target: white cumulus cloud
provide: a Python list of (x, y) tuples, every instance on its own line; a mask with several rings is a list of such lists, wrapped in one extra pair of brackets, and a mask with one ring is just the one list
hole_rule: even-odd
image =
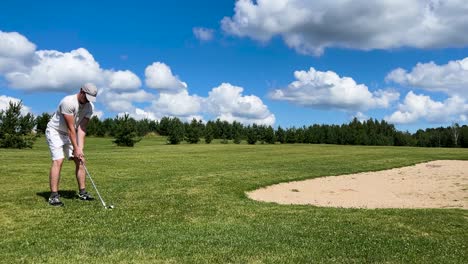
[(420, 94), (420, 95), (413, 93), (411, 90), (406, 96), (404, 102), (399, 105), (398, 110), (389, 116), (386, 116), (385, 119), (392, 123), (403, 124), (413, 123), (422, 119), (431, 122), (447, 122), (463, 120), (468, 114), (468, 105), (465, 99), (457, 96), (451, 97), (441, 102), (432, 100), (429, 96)]
[(379, 1), (357, 0), (353, 1), (303, 0), (238, 0), (235, 5), (233, 17), (225, 17), (221, 22), (223, 30), (229, 34), (241, 37), (248, 37), (260, 41), (265, 42), (276, 36), (282, 37), (286, 44), (300, 53), (307, 54), (321, 55), (326, 47), (340, 47), (363, 50), (380, 49), (389, 49), (403, 47), (430, 48), (451, 47), (463, 47), (468, 45), (468, 1), (462, 0), (405, 0)]
[[(159, 93), (155, 94), (142, 91), (134, 92), (127, 92), (117, 91), (113, 89), (105, 89), (100, 96), (110, 110), (117, 112), (122, 115), (126, 113), (137, 119), (149, 118), (150, 119), (158, 120), (165, 116), (176, 117), (189, 122), (194, 118), (198, 120), (205, 120), (204, 115), (208, 114), (217, 118), (231, 122), (235, 120), (244, 124), (250, 124), (254, 123), (259, 124), (273, 125), (275, 121), (275, 117), (269, 110), (259, 97), (252, 95), (243, 95), (243, 88), (224, 83), (219, 86), (214, 88), (209, 92), (208, 97), (202, 97), (194, 94), (190, 94), (187, 84), (174, 75), (169, 66), (161, 62), (155, 62), (147, 67), (145, 72), (147, 85), (157, 89)], [(143, 102), (150, 104), (146, 107), (135, 107), (132, 102)]]
[(132, 72), (128, 70), (124, 71), (116, 71), (114, 72), (110, 71), (109, 74), (109, 88), (116, 90), (128, 91), (129, 90), (137, 90), (142, 85), (141, 81), (137, 75), (136, 75)]
[(92, 82), (100, 86), (121, 90), (135, 89), (141, 86), (141, 81), (135, 74), (130, 71), (117, 71), (109, 69), (103, 69), (88, 50), (81, 48), (76, 49), (69, 52), (64, 52), (53, 50), (36, 50), (36, 45), (20, 34), (16, 32), (4, 32), (0, 31), (0, 72), (5, 78), (9, 87), (16, 89), (32, 91), (63, 91), (67, 92), (74, 91), (80, 87), (84, 82)]
[(9, 88), (28, 91), (28, 92), (43, 91), (65, 92), (69, 93), (78, 91), (82, 84), (90, 81), (98, 86), (98, 101), (113, 111), (117, 109), (135, 109), (134, 102), (151, 100), (154, 96), (141, 89), (142, 82), (137, 75), (128, 70), (103, 69), (88, 50), (80, 48), (67, 52), (63, 52), (55, 50), (36, 50), (36, 46), (19, 33), (13, 32), (0, 32), (0, 73), (4, 78)]
[(198, 113), (202, 110), (202, 98), (195, 95), (189, 95), (188, 90), (184, 90), (177, 93), (160, 93), (159, 98), (152, 103), (151, 109), (156, 112), (161, 116), (170, 116), (185, 117), (194, 115)]
[(154, 113), (150, 112), (148, 112), (140, 108), (136, 108), (134, 113), (129, 113), (131, 114), (129, 115), (137, 120), (147, 119), (152, 120), (158, 120), (162, 118), (157, 116)]
[(243, 89), (242, 87), (234, 86), (228, 83), (224, 83), (210, 91), (207, 100), (208, 107), (213, 115), (217, 115), (217, 118), (231, 122), (235, 120), (242, 123), (252, 124), (252, 123), (268, 125), (273, 125), (275, 121), (275, 116), (269, 111), (267, 106), (262, 101), (260, 98), (254, 95), (242, 95)]
[[(133, 90), (138, 89), (141, 85), (140, 79), (132, 71), (119, 71), (102, 69), (91, 53), (82, 47), (68, 52), (62, 52), (54, 50), (39, 50), (29, 54), (29, 58), (3, 58), (8, 61), (17, 66), (8, 68), (0, 66), (4, 69), (4, 76), (11, 88), (30, 91), (54, 91), (75, 92), (84, 82), (90, 82), (94, 83), (99, 87), (108, 87), (117, 90)], [(23, 62), (28, 61), (27, 65)], [(0, 57), (0, 65), (2, 61)]]
[(155, 88), (161, 92), (167, 92), (177, 93), (187, 88), (187, 83), (180, 81), (178, 77), (173, 75), (170, 67), (163, 63), (159, 62), (155, 62), (149, 66), (145, 69), (146, 85), (151, 88)]
[(99, 102), (102, 102), (110, 111), (117, 112), (132, 112), (137, 108), (132, 104), (135, 103), (150, 102), (156, 98), (156, 96), (141, 89), (136, 91), (128, 91), (124, 92), (118, 91), (117, 92), (111, 89), (105, 89), (105, 88), (100, 91), (99, 98)]
[(16, 32), (6, 32), (0, 31), (0, 57), (17, 57), (15, 58), (29, 56), (34, 53), (36, 48), (35, 44), (31, 43), (27, 38), (20, 34)]
[(0, 31), (0, 74), (3, 74), (12, 71), (25, 69), (27, 64), (31, 63), (31, 62), (36, 46), (27, 39), (27, 38), (16, 32), (4, 32)]
[(401, 68), (396, 69), (392, 71), (387, 75), (386, 80), (401, 84), (407, 86), (415, 87), (429, 91), (438, 91), (443, 92), (449, 95), (457, 95), (468, 99), (468, 57), (461, 60), (450, 61), (444, 65), (438, 65), (433, 62), (425, 63), (419, 63), (409, 72)]
[(316, 108), (330, 108), (351, 111), (363, 111), (374, 108), (386, 108), (390, 106), (392, 102), (399, 98), (399, 93), (389, 90), (379, 90), (371, 93), (365, 84), (357, 84), (351, 77), (341, 77), (333, 71), (325, 71), (327, 72), (318, 71), (311, 67), (308, 71), (296, 71), (294, 74), (296, 80), (290, 84), (284, 89), (278, 89), (270, 93), (270, 97), (275, 100), (280, 100), (307, 107)]
[(19, 89), (32, 91), (36, 90), (75, 91), (82, 83), (86, 82), (103, 83), (103, 75), (99, 65), (91, 54), (86, 49), (80, 48), (66, 53), (53, 50), (40, 50), (35, 52), (34, 57), (35, 63), (28, 69), (21, 71), (14, 71), (6, 73), (5, 77), (11, 87)]

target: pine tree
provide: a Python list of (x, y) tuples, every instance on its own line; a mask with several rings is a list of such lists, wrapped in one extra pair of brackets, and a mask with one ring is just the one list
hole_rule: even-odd
[(256, 144), (257, 140), (258, 140), (257, 129), (256, 125), (254, 123), (252, 127), (250, 126), (247, 127), (247, 143), (252, 145)]
[(180, 143), (184, 138), (185, 131), (184, 130), (184, 125), (177, 117), (173, 117), (175, 118), (170, 119), (168, 126), (168, 142), (171, 144), (180, 144)]
[(214, 133), (216, 125), (213, 121), (208, 121), (205, 128), (204, 135), (205, 142), (206, 144), (210, 144), (212, 141), (214, 137)]
[(468, 148), (468, 127), (467, 125), (463, 125), (460, 129), (458, 140), (458, 145), (464, 148)]
[(37, 137), (32, 133), (34, 126), (37, 124), (33, 115), (29, 113), (25, 115), (21, 115), (22, 102), (14, 103), (10, 101), (8, 109), (0, 111), (0, 147), (5, 148), (32, 148), (34, 142)]
[(191, 122), (190, 125), (187, 126), (186, 133), (186, 139), (188, 143), (194, 144), (198, 143), (200, 141), (201, 131), (198, 121), (194, 118)]
[(285, 137), (286, 143), (287, 143), (291, 144), (296, 143), (296, 129), (297, 128), (294, 127), (286, 129)]
[(89, 136), (104, 136), (105, 132), (99, 131), (104, 129), (103, 128), (102, 123), (97, 116), (92, 116), (87, 125), (86, 131), (86, 135)]
[(160, 120), (159, 127), (159, 131), (158, 131), (161, 136), (167, 136), (169, 133), (169, 128), (171, 121), (172, 120), (168, 117), (164, 117)]
[(240, 144), (242, 136), (243, 128), (242, 124), (236, 121), (235, 120), (232, 124), (232, 126), (233, 142), (236, 144)]
[(126, 114), (122, 117), (117, 117), (115, 121), (116, 125), (115, 139), (113, 142), (119, 146), (122, 146), (133, 147), (135, 143), (139, 142), (142, 139), (139, 137), (137, 137), (136, 127), (136, 123), (134, 119), (130, 118), (128, 114)]
[(45, 133), (47, 126), (47, 125), (51, 118), (51, 115), (47, 113), (43, 113), (43, 114), (37, 117), (36, 120), (36, 132), (39, 134), (45, 134)]
[(269, 144), (274, 144), (276, 140), (275, 133), (274, 134), (274, 129), (270, 126), (268, 126), (265, 131), (265, 142)]
[(276, 140), (282, 144), (284, 144), (286, 142), (285, 137), (285, 133), (284, 129), (279, 126), (276, 133)]

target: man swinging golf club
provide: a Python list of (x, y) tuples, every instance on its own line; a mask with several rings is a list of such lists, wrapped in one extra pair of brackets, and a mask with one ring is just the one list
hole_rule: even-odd
[(46, 133), (46, 137), (52, 159), (52, 163), (49, 177), (51, 193), (48, 202), (51, 206), (63, 206), (58, 193), (61, 169), (65, 158), (74, 160), (76, 167), (75, 171), (79, 189), (78, 197), (82, 200), (93, 200), (92, 196), (86, 192), (85, 185), (85, 170), (81, 164), (85, 164), (85, 158), (84, 151), (86, 128), (88, 123), (93, 113), (93, 103), (96, 99), (97, 93), (97, 89), (95, 85), (88, 82), (82, 86), (77, 94), (70, 95), (63, 98), (60, 103), (57, 110), (52, 117), (47, 126)]

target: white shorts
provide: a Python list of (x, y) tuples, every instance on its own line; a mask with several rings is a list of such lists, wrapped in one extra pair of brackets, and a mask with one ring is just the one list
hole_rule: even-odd
[(51, 154), (52, 160), (58, 160), (66, 158), (69, 159), (73, 157), (73, 147), (69, 137), (67, 133), (60, 132), (54, 129), (47, 128), (45, 133), (47, 141)]

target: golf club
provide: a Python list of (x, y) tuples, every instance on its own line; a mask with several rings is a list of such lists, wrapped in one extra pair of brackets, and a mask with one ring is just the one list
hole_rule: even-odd
[(91, 176), (89, 172), (84, 164), (85, 163), (81, 163), (81, 164), (85, 170), (87, 175), (91, 182), (102, 204), (105, 209), (112, 209), (115, 207), (112, 205), (106, 205), (106, 204), (100, 194)]

